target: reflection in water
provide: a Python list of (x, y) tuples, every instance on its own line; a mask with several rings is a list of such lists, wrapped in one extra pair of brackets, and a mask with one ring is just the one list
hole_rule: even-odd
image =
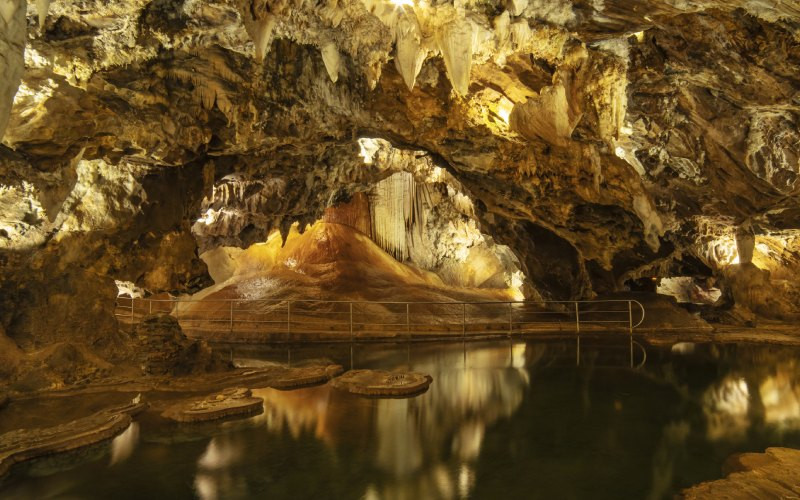
[(672, 345), (671, 350), (672, 353), (681, 354), (690, 354), (694, 352), (696, 344), (691, 342), (679, 342)]
[(270, 432), (279, 432), (285, 428), (289, 430), (292, 437), (296, 439), (303, 433), (310, 433), (327, 444), (334, 445), (336, 436), (328, 415), (332, 390), (329, 385), (324, 385), (300, 390), (284, 391), (269, 389), (256, 389), (252, 391), (255, 397), (260, 397), (264, 399), (264, 412), (260, 415), (253, 418), (254, 422), (264, 425)]
[(687, 438), (690, 432), (690, 424), (682, 420), (677, 422), (670, 422), (665, 428), (653, 460), (652, 483), (647, 499), (654, 500), (667, 497), (673, 483), (675, 464), (685, 451)]
[[(436, 388), (416, 398), (368, 400), (333, 390), (327, 385), (298, 391), (254, 390), (252, 394), (265, 399), (265, 413), (253, 420), (263, 423), (270, 432), (277, 433), (286, 428), (295, 439), (307, 431), (334, 449), (344, 427), (360, 429), (374, 451), (374, 465), (381, 473), (382, 481), (368, 484), (364, 493), (365, 498), (400, 499), (435, 498), (466, 498), (474, 485), (475, 477), (472, 467), (479, 454), (486, 429), (500, 418), (510, 416), (521, 405), (530, 378), (526, 369), (526, 343), (465, 351), (457, 350), (435, 351), (413, 365), (411, 369), (432, 374)], [(207, 460), (217, 445), (213, 439), (200, 461)], [(204, 491), (220, 492), (219, 486), (203, 484)], [(201, 472), (197, 475), (205, 482), (211, 480), (207, 473)]]
[(530, 380), (525, 365), (526, 344), (520, 344), (464, 352), (452, 351), (439, 353), (434, 359), (429, 358), (413, 365), (414, 370), (429, 373), (433, 376), (436, 389), (410, 400), (379, 400), (376, 413), (377, 463), (382, 471), (389, 473), (389, 479), (380, 486), (380, 498), (392, 499), (441, 498), (464, 498), (469, 495), (475, 480), (472, 468), (480, 452), (486, 429), (499, 419), (513, 414), (521, 404)]
[(113, 439), (111, 446), (111, 452), (110, 465), (113, 466), (126, 460), (131, 456), (139, 441), (139, 436), (140, 432), (139, 423), (133, 421), (123, 433)]
[(407, 368), (432, 374), (435, 381), (427, 393), (411, 399), (370, 399), (331, 389), (326, 385), (293, 391), (253, 390), (266, 401), (263, 415), (217, 425), (176, 427), (146, 420), (130, 428), (112, 442), (83, 453), (35, 463), (0, 484), (0, 498), (109, 498), (122, 491), (135, 492), (139, 498), (200, 498), (205, 500), (246, 498), (439, 499), (482, 498), (668, 498), (691, 484), (719, 477), (721, 465), (729, 454), (775, 446), (800, 446), (800, 349), (688, 344), (673, 348), (648, 347), (648, 363), (640, 370), (628, 369), (628, 343), (609, 342), (585, 345), (584, 363), (575, 367), (575, 342), (473, 344), (413, 346), (411, 354), (386, 351), (383, 345), (361, 351), (369, 366), (384, 369)]
[(244, 496), (247, 492), (246, 478), (236, 471), (236, 467), (244, 460), (244, 448), (241, 440), (232, 435), (221, 435), (211, 439), (203, 453), (197, 461), (198, 471), (194, 483), (196, 494), (203, 500), (215, 500), (219, 498), (227, 498)]
[(752, 429), (768, 426), (782, 432), (800, 430), (800, 370), (796, 359), (781, 359), (764, 365), (763, 361), (747, 370), (741, 370), (726, 376), (707, 389), (703, 399), (703, 408), (706, 415), (709, 439), (744, 439), (747, 432)]
[(706, 416), (708, 427), (708, 437), (713, 440), (743, 434), (749, 425), (748, 411), (749, 407), (749, 392), (747, 383), (744, 378), (733, 376), (727, 376), (716, 385), (707, 390), (703, 399), (703, 409)]
[(787, 428), (800, 429), (800, 386), (797, 375), (797, 362), (793, 359), (780, 365), (776, 366), (775, 375), (766, 377), (761, 383), (759, 389), (761, 402), (764, 406), (764, 419), (766, 423), (777, 426), (783, 430)]

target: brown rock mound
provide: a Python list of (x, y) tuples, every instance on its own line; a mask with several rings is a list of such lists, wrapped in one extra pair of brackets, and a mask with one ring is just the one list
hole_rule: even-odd
[(185, 401), (175, 404), (162, 413), (163, 417), (179, 422), (187, 423), (192, 422), (202, 422), (232, 417), (240, 417), (258, 414), (263, 411), (263, 399), (259, 397), (252, 397), (251, 390), (244, 388), (230, 388), (219, 394), (211, 395), (203, 399)]
[(351, 370), (331, 381), (331, 385), (337, 389), (357, 394), (371, 396), (405, 397), (417, 395), (426, 391), (432, 382), (432, 376), (415, 372), (400, 373), (375, 370)]
[(188, 339), (182, 331), (178, 322), (174, 317), (167, 315), (152, 315), (143, 319), (141, 323), (136, 325), (135, 336), (139, 344), (139, 361), (143, 372), (148, 375), (183, 375), (227, 370), (232, 368), (231, 364), (223, 359), (209, 348), (206, 342)]
[(724, 469), (729, 475), (724, 479), (705, 482), (683, 491), (680, 497), (687, 499), (712, 499), (796, 498), (800, 497), (800, 450), (784, 448), (769, 448), (763, 453), (745, 453), (732, 456), (725, 462)]

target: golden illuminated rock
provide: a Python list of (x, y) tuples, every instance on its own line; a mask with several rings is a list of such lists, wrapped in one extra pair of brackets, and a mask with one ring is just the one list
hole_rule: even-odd
[(209, 396), (204, 399), (181, 402), (173, 405), (163, 412), (163, 417), (180, 422), (200, 422), (227, 418), (248, 416), (263, 412), (263, 399), (258, 397), (252, 397), (250, 390), (245, 388), (233, 388)]
[(333, 388), (361, 395), (380, 397), (391, 397), (414, 396), (426, 391), (434, 379), (428, 375), (415, 372), (389, 372), (378, 370), (351, 370), (334, 379), (330, 382)]
[[(28, 2), (0, 0), (0, 307), (4, 341), (20, 360), (60, 343), (72, 345), (96, 374), (134, 359), (132, 344), (115, 316), (115, 282), (130, 282), (148, 294), (192, 295), (235, 276), (239, 257), (277, 232), (286, 242), (350, 200), (365, 196), (368, 201), (343, 219), (398, 262), (471, 296), (486, 293), (533, 299), (584, 299), (658, 284), (658, 278), (679, 279), (678, 295), (713, 280), (716, 300), (703, 300), (702, 314), (710, 320), (750, 325), (762, 318), (793, 321), (799, 316), (800, 148), (798, 138), (798, 8), (794, 2), (709, 0), (664, 3), (648, 0), (435, 2), (412, 0), (341, 0), (316, 4), (297, 0)], [(63, 378), (45, 369), (35, 385), (59, 384)], [(750, 244), (737, 249), (736, 235), (746, 233)], [(6, 371), (30, 370), (32, 365), (18, 362)], [(284, 260), (282, 265), (302, 270), (305, 263)], [(315, 283), (315, 289), (351, 293)]]

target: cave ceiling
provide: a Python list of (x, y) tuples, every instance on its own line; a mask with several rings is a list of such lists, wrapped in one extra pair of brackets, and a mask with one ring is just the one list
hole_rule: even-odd
[[(562, 274), (581, 286), (566, 286), (569, 297), (615, 287), (625, 278), (642, 276), (689, 255), (713, 267), (706, 248), (709, 241), (739, 226), (765, 235), (800, 229), (800, 113), (800, 3), (793, 1), (510, 0), (506, 1), (262, 0), (0, 1), (0, 33), (2, 166), (3, 248), (33, 258), (42, 270), (55, 258), (61, 270), (75, 263), (135, 280), (156, 257), (163, 259), (177, 240), (192, 250), (187, 234), (212, 186), (231, 173), (259, 179), (279, 179), (291, 194), (280, 198), (274, 228), (318, 219), (338, 188), (358, 190), (387, 176), (379, 169), (364, 168), (358, 138), (382, 138), (397, 148), (419, 152), (455, 178), (474, 203), (481, 230), (514, 249), (529, 272), (547, 266), (525, 254), (567, 259)], [(77, 234), (87, 234), (82, 249), (54, 250)], [(183, 287), (198, 267), (195, 262), (180, 265)], [(164, 290), (177, 286), (173, 277), (157, 281)]]

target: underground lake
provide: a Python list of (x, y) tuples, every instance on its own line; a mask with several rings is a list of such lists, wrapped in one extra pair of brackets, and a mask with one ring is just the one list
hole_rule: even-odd
[[(637, 340), (632, 369), (628, 339), (624, 336), (582, 338), (579, 354), (576, 339), (398, 344), (333, 344), (284, 347), (244, 345), (216, 346), (243, 367), (285, 363), (288, 355), (297, 366), (325, 358), (357, 368), (408, 369), (430, 373), (434, 380), (427, 392), (412, 398), (380, 399), (356, 396), (325, 384), (293, 390), (253, 389), (253, 394), (264, 398), (264, 412), (250, 418), (185, 427), (147, 415), (111, 441), (77, 452), (18, 465), (0, 485), (0, 497), (8, 499), (47, 498), (227, 498), (334, 498), (341, 499), (410, 498), (603, 498), (669, 498), (694, 484), (722, 477), (722, 466), (729, 455), (777, 446), (800, 446), (800, 348), (749, 344), (680, 343), (661, 347)], [(67, 397), (57, 405), (74, 404)]]

